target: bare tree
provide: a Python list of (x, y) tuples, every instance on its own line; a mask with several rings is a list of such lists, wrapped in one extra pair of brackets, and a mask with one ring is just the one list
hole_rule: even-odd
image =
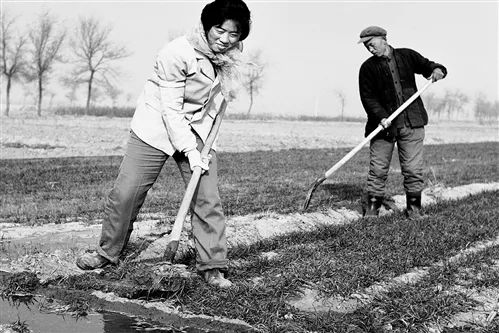
[(109, 98), (111, 99), (113, 108), (116, 107), (118, 100), (119, 96), (121, 95), (122, 91), (113, 85), (106, 85), (105, 88), (106, 93)]
[(437, 96), (432, 92), (426, 92), (422, 97), (424, 104), (429, 112), (430, 112), (436, 115), (437, 119), (440, 120), (442, 111), (444, 110), (445, 106), (446, 103), (444, 99)]
[(31, 58), (28, 78), (31, 80), (36, 80), (38, 88), (37, 112), (38, 116), (41, 116), (41, 112), (44, 84), (48, 79), (48, 75), (51, 71), (55, 62), (57, 61), (61, 61), (60, 50), (65, 38), (65, 30), (56, 31), (56, 19), (52, 17), (47, 13), (43, 13), (39, 18), (35, 25), (31, 30), (29, 34), (29, 38), (31, 46), (30, 55), (31, 53)]
[(341, 110), (341, 114), (340, 121), (343, 121), (344, 119), (344, 110), (346, 103), (346, 97), (345, 93), (341, 90), (335, 90), (335, 94), (338, 99), (340, 106)]
[(61, 84), (68, 89), (69, 89), (65, 96), (70, 102), (71, 107), (73, 107), (74, 103), (77, 99), (77, 91), (79, 86), (86, 82), (83, 80), (78, 80), (70, 76), (65, 76), (67, 77), (62, 76), (60, 80)]
[(9, 116), (10, 106), (10, 93), (12, 82), (20, 77), (25, 71), (26, 62), (24, 50), (25, 51), (26, 38), (22, 36), (15, 37), (12, 30), (15, 22), (15, 18), (11, 18), (5, 11), (1, 14), (0, 37), (1, 57), (2, 57), (0, 65), (1, 71), (6, 78), (6, 106), (4, 112), (4, 116)]
[(458, 90), (451, 91), (447, 90), (445, 93), (444, 99), (445, 103), (445, 108), (447, 112), (448, 118), (451, 119), (451, 116), (452, 112), (458, 113), (463, 110), (464, 105), (469, 102), (469, 97), (460, 91)]
[(107, 87), (112, 86), (111, 79), (117, 77), (118, 73), (117, 69), (111, 64), (115, 61), (129, 56), (130, 54), (124, 46), (117, 45), (110, 41), (110, 34), (112, 30), (111, 26), (102, 27), (97, 19), (93, 18), (80, 18), (79, 23), (71, 43), (75, 58), (75, 63), (76, 67), (72, 76), (77, 80), (82, 80), (86, 82), (87, 86), (87, 91), (86, 112), (88, 113), (92, 99), (93, 85), (95, 83)]
[(249, 61), (248, 65), (248, 70), (244, 72), (245, 77), (243, 81), (244, 86), (249, 95), (250, 101), (247, 112), (247, 115), (249, 115), (252, 109), (254, 101), (254, 96), (259, 93), (263, 82), (264, 73), (265, 65), (261, 59), (261, 50), (255, 50), (257, 51), (250, 52), (248, 56)]
[(75, 100), (77, 99), (76, 94), (77, 86), (75, 85), (72, 85), (68, 86), (70, 90), (66, 93), (65, 97), (69, 100), (71, 108), (72, 106), (73, 108)]
[(36, 104), (37, 98), (37, 97), (34, 91), (34, 86), (29, 82), (26, 81), (22, 83), (23, 100), (22, 101), (21, 111), (28, 110), (32, 110), (33, 106)]
[(499, 117), (499, 101), (491, 102), (487, 99), (483, 93), (481, 93), (475, 98), (474, 109), (474, 113), (475, 117), (479, 122), (481, 124), (489, 124), (487, 123), (497, 124)]

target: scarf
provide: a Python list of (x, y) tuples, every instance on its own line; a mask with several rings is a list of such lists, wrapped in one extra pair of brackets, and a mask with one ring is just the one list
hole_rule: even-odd
[(240, 69), (242, 52), (242, 42), (236, 43), (233, 47), (222, 53), (214, 53), (209, 46), (202, 23), (200, 22), (191, 32), (186, 35), (187, 39), (193, 47), (207, 57), (211, 61), (218, 76), (221, 86), (221, 90), (223, 95), (228, 102), (235, 98), (241, 83), (241, 74)]

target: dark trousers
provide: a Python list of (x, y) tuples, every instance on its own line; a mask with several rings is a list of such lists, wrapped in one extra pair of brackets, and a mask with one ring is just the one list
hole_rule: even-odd
[(397, 144), (401, 169), (402, 174), (404, 178), (404, 188), (406, 193), (416, 195), (420, 194), (424, 187), (423, 170), (423, 142), (425, 134), (424, 127), (414, 128), (406, 127), (398, 128), (394, 139), (376, 139), (371, 141), (370, 146), (370, 162), (367, 180), (367, 189), (369, 195), (382, 197), (385, 193), (385, 184), (388, 176), (390, 164), (395, 144)]
[[(160, 173), (169, 155), (147, 144), (131, 132), (126, 152), (120, 167), (119, 174), (109, 195), (106, 205), (106, 216), (102, 225), (102, 231), (98, 249), (98, 253), (115, 263), (126, 246), (139, 211), (143, 204), (148, 191), (153, 185)], [(201, 175), (191, 206), (192, 212), (192, 231), (196, 249), (197, 269), (201, 271), (213, 268), (227, 269), (227, 244), (225, 232), (225, 221), (218, 189), (217, 160), (216, 151), (210, 150), (211, 158), (208, 171)], [(186, 156), (176, 152), (173, 156), (181, 172), (184, 182), (188, 182), (192, 173)], [(201, 150), (203, 145), (202, 141), (198, 137), (198, 149)]]

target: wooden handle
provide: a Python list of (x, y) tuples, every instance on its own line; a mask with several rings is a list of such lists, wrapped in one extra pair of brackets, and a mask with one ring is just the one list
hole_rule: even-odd
[[(191, 202), (202, 172), (202, 168), (199, 166), (195, 166), (190, 179), (178, 212), (170, 236), (170, 241), (179, 241), (183, 225), (189, 209)], [(222, 121), (222, 119), (227, 107), (227, 101), (224, 99), (221, 105), (220, 110), (216, 117), (204, 146), (201, 152), (201, 157), (207, 157), (216, 138)]]
[[(372, 132), (360, 143), (351, 151), (332, 167), (325, 173), (325, 178), (328, 178), (336, 171), (342, 166), (350, 159), (366, 144), (384, 128), (382, 125), (378, 125), (378, 127)], [(417, 98), (433, 83), (431, 79), (423, 87), (414, 94), (406, 101), (395, 111), (386, 119), (391, 122), (396, 117), (409, 105)]]

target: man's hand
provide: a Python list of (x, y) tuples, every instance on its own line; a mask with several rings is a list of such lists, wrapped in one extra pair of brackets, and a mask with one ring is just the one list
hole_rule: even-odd
[(387, 118), (383, 118), (380, 122), (380, 125), (385, 129), (386, 129), (391, 126), (391, 122), (390, 121), (389, 122)]
[(441, 68), (435, 68), (433, 71), (431, 76), (432, 82), (435, 82), (443, 78), (444, 78), (444, 74)]
[(203, 173), (207, 170), (209, 169), (209, 160), (212, 156), (208, 155), (208, 158), (202, 158), (200, 152), (196, 149), (195, 149), (186, 153), (187, 159), (188, 157), (190, 167), (193, 172), (194, 168), (194, 167), (198, 166), (202, 168), (203, 172)]

